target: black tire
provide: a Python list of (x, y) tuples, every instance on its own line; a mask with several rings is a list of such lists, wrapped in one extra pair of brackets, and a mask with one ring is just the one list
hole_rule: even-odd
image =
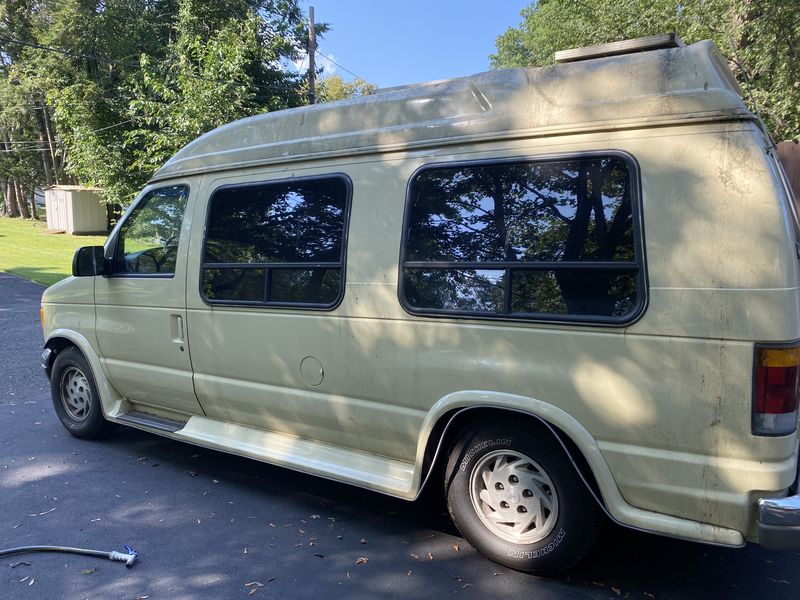
[(95, 439), (107, 436), (116, 428), (116, 424), (108, 421), (104, 418), (100, 398), (91, 368), (82, 353), (73, 346), (62, 350), (56, 355), (51, 372), (51, 395), (55, 411), (66, 430), (75, 437), (86, 439)]
[[(563, 450), (543, 425), (518, 419), (496, 419), (487, 423), (466, 428), (451, 451), (445, 483), (448, 509), (457, 528), (474, 547), (494, 561), (517, 570), (544, 575), (552, 575), (570, 568), (584, 558), (598, 538), (603, 522), (600, 510)], [(504, 518), (517, 519), (522, 529), (513, 532), (509, 521), (497, 523), (493, 517), (500, 521)], [(542, 523), (523, 524), (533, 514)]]

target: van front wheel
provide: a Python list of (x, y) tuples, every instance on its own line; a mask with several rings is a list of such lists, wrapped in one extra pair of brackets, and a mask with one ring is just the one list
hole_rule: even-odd
[(70, 434), (79, 438), (92, 439), (102, 437), (112, 432), (116, 425), (106, 420), (103, 415), (99, 397), (91, 369), (84, 356), (74, 346), (60, 351), (54, 361), (51, 373), (51, 395), (55, 411), (63, 425)]
[(601, 519), (598, 508), (561, 448), (554, 443), (550, 433), (540, 426), (520, 427), (518, 423), (500, 422), (494, 425), (468, 432), (453, 449), (450, 456), (446, 486), (448, 508), (455, 524), (467, 540), (480, 551), (496, 562), (515, 569), (540, 574), (553, 574), (571, 567), (585, 556), (598, 536)]

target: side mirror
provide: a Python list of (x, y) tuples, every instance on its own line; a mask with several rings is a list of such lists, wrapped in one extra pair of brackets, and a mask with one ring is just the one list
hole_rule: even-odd
[(107, 273), (106, 262), (104, 256), (104, 248), (101, 246), (88, 246), (79, 248), (74, 255), (72, 266), (72, 274), (76, 277), (86, 277), (100, 275), (104, 275)]

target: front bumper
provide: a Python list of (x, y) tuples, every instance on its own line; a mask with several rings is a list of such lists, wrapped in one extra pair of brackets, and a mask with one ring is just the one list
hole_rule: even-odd
[(758, 502), (759, 515), (758, 520), (758, 540), (760, 545), (769, 549), (793, 549), (800, 548), (800, 494), (798, 494), (798, 486), (800, 478), (800, 464), (798, 464), (798, 473), (793, 484), (789, 489), (789, 496), (782, 498), (761, 498)]
[(49, 348), (45, 348), (41, 355), (41, 365), (46, 375), (49, 380), (52, 365), (51, 361), (53, 356), (53, 350)]

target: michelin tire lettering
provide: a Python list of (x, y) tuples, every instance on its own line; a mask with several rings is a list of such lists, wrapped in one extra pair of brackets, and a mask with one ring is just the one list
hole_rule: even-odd
[(499, 446), (511, 446), (511, 440), (507, 439), (499, 438), (494, 440), (487, 440), (479, 443), (472, 447), (465, 455), (460, 465), (460, 470), (465, 471), (470, 460), (479, 452), (484, 449)]
[(549, 554), (558, 547), (566, 535), (566, 532), (562, 529), (560, 529), (554, 540), (542, 548), (532, 551), (523, 551), (512, 549), (508, 550), (507, 557), (514, 558), (529, 559), (540, 558)]

